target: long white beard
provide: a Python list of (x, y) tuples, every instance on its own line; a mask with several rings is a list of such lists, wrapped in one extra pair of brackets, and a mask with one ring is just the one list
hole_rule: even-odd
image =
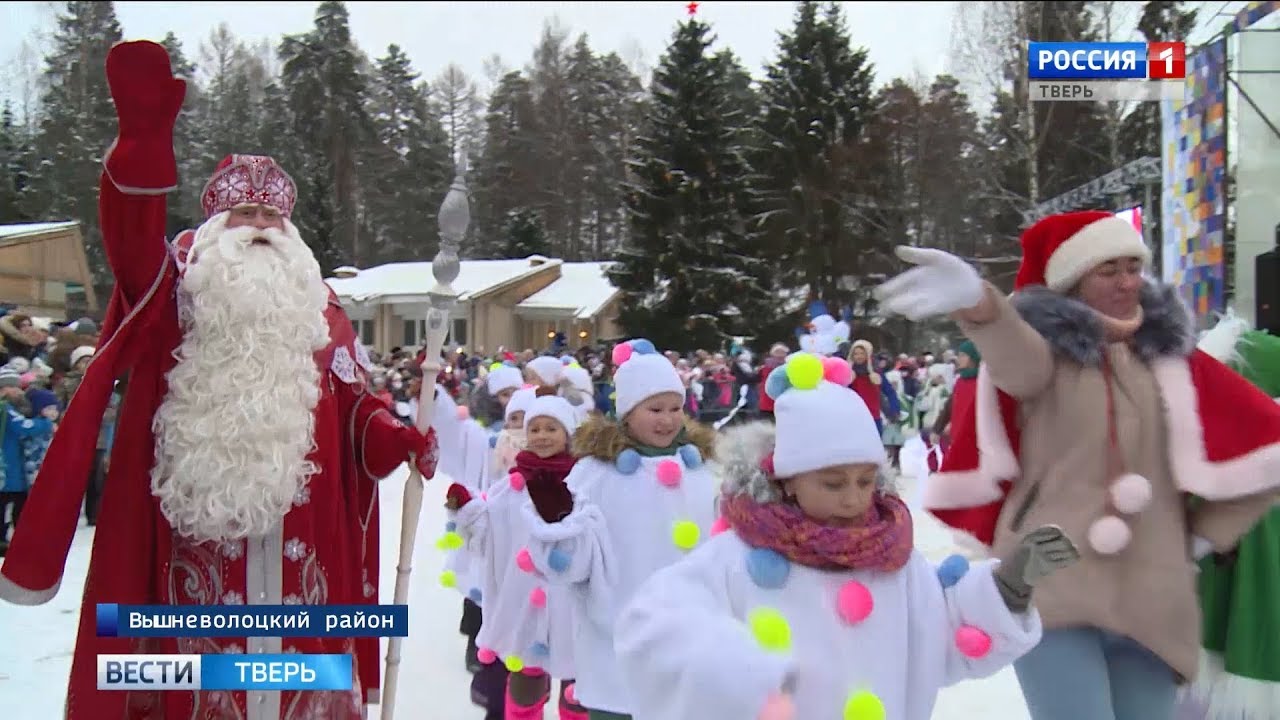
[[(178, 291), (179, 319), (185, 335), (175, 354), (178, 363), (167, 375), (168, 391), (154, 419), (155, 465), (151, 474), (152, 491), (174, 531), (198, 541), (219, 541), (266, 534), (286, 515), (296, 494), (318, 468), (306, 458), (313, 448), (314, 412), (320, 393), (320, 373), (312, 354), (328, 343), (328, 327), (324, 315), (328, 295), (317, 262), (291, 223), (285, 232), (245, 227), (225, 230), (226, 212), (208, 220), (198, 231)], [(272, 247), (251, 245), (253, 237), (267, 237)]]

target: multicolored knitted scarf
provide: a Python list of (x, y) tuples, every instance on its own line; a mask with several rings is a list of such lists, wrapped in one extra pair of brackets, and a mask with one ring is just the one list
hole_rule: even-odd
[(858, 569), (891, 572), (901, 569), (908, 561), (913, 549), (913, 524), (907, 505), (894, 496), (877, 493), (872, 505), (859, 523), (851, 527), (837, 527), (820, 524), (807, 516), (796, 506), (783, 502), (759, 503), (746, 494), (726, 495), (721, 498), (721, 513), (743, 541), (754, 547), (768, 548), (801, 565), (826, 570)]

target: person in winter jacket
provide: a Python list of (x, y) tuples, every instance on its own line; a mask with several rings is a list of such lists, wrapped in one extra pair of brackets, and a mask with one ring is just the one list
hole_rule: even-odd
[(85, 371), (95, 352), (95, 348), (90, 346), (79, 346), (70, 354), (70, 370), (62, 376), (57, 386), (57, 397), (63, 409), (67, 407), (83, 379)]
[(1040, 620), (1031, 603), (1032, 589), (1045, 577), (1079, 558), (1073, 544), (1058, 528), (1047, 526), (1028, 532), (1001, 563), (968, 564), (957, 555), (936, 568), (914, 549), (911, 517), (905, 502), (883, 490), (887, 458), (874, 422), (864, 402), (848, 387), (849, 367), (844, 360), (797, 353), (781, 371), (788, 381), (770, 383), (776, 400), (776, 426), (757, 424), (723, 434), (718, 449), (725, 471), (720, 508), (727, 530), (681, 561), (655, 573), (632, 597), (620, 614), (615, 630), (619, 658), (632, 687), (636, 720), (797, 720), (803, 718), (883, 718), (929, 720), (939, 688), (967, 679), (990, 676), (1032, 648), (1040, 639)]
[(0, 365), (5, 363), (14, 358), (22, 358), (29, 361), (35, 358), (40, 352), (40, 343), (34, 331), (33, 321), (29, 316), (19, 313), (10, 313), (0, 317), (0, 350), (4, 351), (0, 358)]
[(752, 412), (757, 406), (756, 387), (760, 380), (760, 374), (753, 364), (754, 357), (750, 350), (744, 348), (736, 354), (734, 362), (730, 369), (733, 376), (734, 384), (733, 394), (730, 407), (737, 406), (743, 388), (747, 388), (747, 403), (743, 408), (748, 412)]
[(770, 373), (784, 364), (790, 350), (786, 345), (777, 342), (770, 350), (769, 356), (765, 361), (760, 371), (760, 380), (757, 395), (759, 399), (759, 413), (762, 418), (772, 420), (774, 415), (774, 401), (765, 390)]
[(876, 372), (871, 362), (874, 350), (870, 342), (860, 339), (853, 342), (847, 359), (853, 370), (853, 378), (850, 386), (865, 402), (879, 432), (883, 431), (881, 412), (882, 377)]
[[(524, 503), (531, 498), (544, 522), (560, 522), (572, 509), (572, 496), (564, 481), (577, 462), (568, 447), (578, 423), (574, 408), (550, 388), (541, 388), (523, 415), (528, 447), (519, 453), (507, 482), (481, 497), (473, 497), (465, 487), (455, 483), (447, 492), (458, 539), (475, 548), (480, 563), (479, 586), (468, 591), (485, 601), (485, 617), (478, 638), (480, 659), (498, 673), (481, 670), (472, 681), (479, 695), (503, 694), (505, 720), (530, 720), (541, 717), (550, 692), (550, 678), (560, 677), (559, 716), (562, 720), (586, 720), (585, 711), (573, 701), (574, 658), (572, 605), (567, 588), (546, 584), (534, 576), (525, 555), (529, 532), (523, 513)], [(484, 686), (505, 675), (505, 690)]]
[(953, 412), (960, 417), (972, 412), (972, 404), (976, 395), (976, 381), (982, 357), (972, 342), (967, 340), (958, 345), (955, 355), (956, 378), (951, 391), (942, 409), (929, 429), (936, 442), (942, 444), (944, 453), (950, 434), (950, 423)]
[(969, 263), (939, 250), (901, 247), (898, 256), (915, 266), (876, 289), (883, 310), (916, 319), (951, 313), (981, 354), (973, 414), (951, 413), (952, 442), (925, 491), (925, 506), (940, 519), (1004, 555), (1017, 544), (1024, 528), (1052, 522), (1082, 540), (1082, 561), (1047, 579), (1036, 595), (1045, 628), (1043, 641), (1014, 665), (1033, 720), (1170, 718), (1178, 686), (1197, 677), (1201, 629), (1193, 560), (1213, 551), (1228, 552), (1275, 502), (1280, 484), (1280, 405), (1196, 346), (1190, 315), (1175, 291), (1144, 276), (1151, 254), (1134, 227), (1107, 212), (1086, 211), (1050, 216), (1030, 227), (1021, 238), (1023, 252), (1012, 299), (984, 281)]
[[(46, 444), (53, 434), (54, 425), (45, 412), (35, 418), (28, 418), (16, 409), (14, 402), (23, 396), (19, 376), (11, 370), (0, 371), (0, 550), (7, 550), (10, 526), (15, 528), (24, 505), (30, 485), (26, 470), (25, 444), (31, 442), (42, 442)], [(42, 411), (50, 406), (44, 405)]]
[(635, 696), (615, 657), (613, 628), (616, 614), (643, 581), (659, 569), (675, 562), (706, 540), (714, 521), (716, 488), (708, 461), (712, 460), (714, 432), (689, 420), (683, 413), (683, 386), (670, 361), (660, 355), (649, 341), (637, 338), (614, 347), (617, 420), (593, 419), (578, 429), (572, 447), (579, 460), (566, 482), (573, 496), (573, 510), (558, 522), (547, 522), (545, 510), (530, 500), (523, 511), (531, 529), (526, 557), (540, 579), (567, 587), (573, 603), (575, 623), (576, 700), (587, 709), (592, 720), (625, 719), (642, 699)]

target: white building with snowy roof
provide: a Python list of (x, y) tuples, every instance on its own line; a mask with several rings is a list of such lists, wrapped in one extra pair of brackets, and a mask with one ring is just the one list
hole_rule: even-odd
[[(609, 263), (590, 262), (574, 263), (536, 255), (521, 259), (487, 260), (463, 260), (453, 287), (459, 295), (452, 311), (449, 346), (472, 352), (490, 353), (500, 346), (515, 350), (545, 348), (558, 331), (564, 333), (571, 348), (618, 336), (620, 332), (616, 323), (619, 292), (604, 275)], [(435, 285), (430, 262), (402, 262), (361, 269), (346, 267), (336, 269), (328, 282), (342, 302), (364, 343), (384, 352), (396, 346), (415, 347), (424, 342), (429, 290)]]

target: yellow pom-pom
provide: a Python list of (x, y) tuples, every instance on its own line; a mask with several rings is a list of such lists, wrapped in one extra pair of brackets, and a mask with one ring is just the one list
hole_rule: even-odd
[(463, 547), (465, 543), (462, 537), (456, 532), (451, 531), (445, 533), (437, 542), (437, 546), (440, 550), (447, 551), (457, 550)]
[(517, 673), (524, 669), (525, 666), (522, 659), (518, 656), (514, 655), (509, 655), (504, 660), (504, 664), (507, 670), (512, 673)]
[(886, 712), (883, 703), (876, 695), (868, 691), (863, 690), (852, 693), (845, 703), (843, 714), (843, 720), (885, 720)]
[(452, 570), (446, 570), (441, 573), (440, 578), (441, 585), (447, 588), (452, 588), (457, 586), (457, 574)]
[(672, 534), (672, 538), (675, 545), (682, 550), (691, 550), (697, 545), (700, 539), (700, 528), (693, 522), (685, 520), (674, 523)]
[(791, 632), (788, 622), (782, 614), (776, 610), (769, 608), (760, 608), (751, 612), (748, 619), (751, 630), (758, 643), (765, 649), (770, 651), (781, 652), (788, 650), (791, 645)]
[(816, 388), (823, 378), (824, 368), (821, 360), (816, 356), (806, 353), (796, 353), (786, 364), (786, 375), (792, 387), (803, 390)]
[(502, 367), (503, 363), (501, 362), (493, 362), (489, 367), (490, 372), (494, 371)]

